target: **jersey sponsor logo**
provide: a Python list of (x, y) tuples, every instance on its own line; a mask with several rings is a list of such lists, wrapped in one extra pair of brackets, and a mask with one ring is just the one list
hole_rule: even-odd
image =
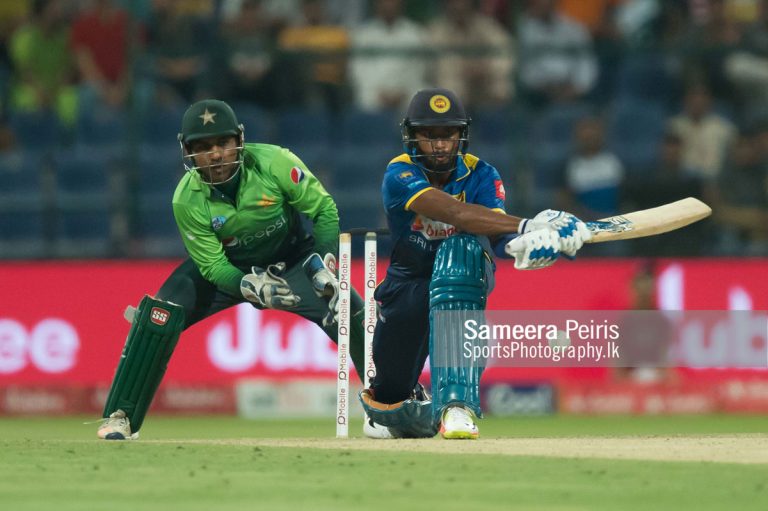
[(166, 310), (159, 307), (153, 307), (150, 312), (150, 320), (151, 322), (160, 326), (164, 326), (167, 322), (170, 316), (170, 312)]
[(222, 216), (217, 216), (212, 219), (211, 224), (214, 231), (216, 231), (220, 230), (223, 226), (227, 219), (226, 217)]
[(413, 173), (410, 171), (405, 171), (398, 174), (397, 178), (402, 181), (406, 181), (410, 178), (413, 177)]
[(298, 184), (304, 179), (305, 175), (304, 171), (298, 167), (293, 167), (290, 172), (290, 177), (292, 181), (294, 184)]
[(234, 236), (225, 238), (221, 240), (222, 245), (227, 248), (233, 248), (241, 246), (247, 247), (256, 241), (258, 241), (264, 238), (268, 238), (287, 225), (287, 218), (282, 214), (276, 221), (265, 228), (259, 231), (248, 233), (239, 237)]
[(499, 200), (504, 201), (505, 201), (506, 193), (503, 183), (501, 180), (494, 180), (494, 183), (496, 191), (496, 196)]
[(456, 228), (452, 225), (427, 218), (421, 215), (417, 215), (411, 226), (412, 231), (420, 232), (425, 239), (432, 240), (444, 239), (449, 237), (456, 233)]
[(437, 113), (445, 113), (450, 109), (451, 105), (450, 100), (446, 96), (442, 95), (435, 95), (430, 98), (429, 104), (431, 109)]

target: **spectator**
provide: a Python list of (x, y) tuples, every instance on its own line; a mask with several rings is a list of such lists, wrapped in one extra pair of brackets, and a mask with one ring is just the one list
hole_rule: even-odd
[(570, 211), (582, 218), (602, 218), (616, 214), (618, 210), (619, 189), (624, 177), (624, 168), (619, 159), (605, 148), (604, 126), (602, 120), (596, 117), (587, 117), (578, 122), (574, 130), (575, 152), (567, 161), (560, 180), (561, 188), (559, 195), (559, 208)]
[[(682, 156), (683, 146), (680, 136), (669, 131), (664, 137), (660, 145), (658, 165), (629, 179), (626, 185), (622, 187), (622, 211), (632, 211), (650, 208), (692, 196), (706, 199), (704, 186), (696, 170), (685, 167)], [(696, 223), (674, 234), (642, 238), (632, 241), (632, 253), (636, 255), (676, 257), (700, 255), (700, 247), (703, 241), (712, 237), (712, 224), (708, 221)]]
[(12, 66), (9, 47), (11, 35), (25, 22), (28, 10), (27, 1), (17, 0), (13, 1), (0, 2), (0, 118), (4, 121), (7, 116), (8, 104), (8, 89)]
[(10, 42), (10, 53), (15, 73), (11, 90), (11, 108), (20, 111), (33, 111), (50, 110), (56, 112), (63, 125), (73, 126), (77, 116), (77, 93), (73, 84), (75, 69), (69, 43), (69, 30), (66, 24), (63, 0), (33, 0), (30, 6), (31, 10), (29, 20), (12, 34)]
[(71, 33), (71, 43), (75, 58), (81, 86), (81, 109), (94, 110), (98, 104), (119, 109), (125, 105), (129, 92), (130, 82), (130, 68), (128, 58), (131, 42), (131, 21), (126, 11), (119, 7), (115, 0), (95, 0), (73, 21)]
[(747, 117), (753, 115), (756, 111), (764, 116), (768, 111), (768, 18), (764, 18), (759, 21), (750, 25), (746, 28), (740, 45), (724, 59), (724, 72), (729, 84), (732, 84), (736, 101)]
[(722, 116), (714, 112), (711, 95), (707, 87), (700, 84), (695, 84), (687, 88), (684, 99), (684, 109), (682, 113), (673, 117), (669, 122), (670, 129), (682, 139), (683, 145), (683, 164), (687, 169), (695, 170), (700, 178), (707, 180), (714, 180), (719, 175), (729, 147), (736, 133), (735, 126)]
[(252, 101), (266, 107), (274, 100), (271, 85), (275, 82), (270, 73), (274, 60), (274, 43), (270, 35), (270, 25), (271, 19), (264, 10), (261, 0), (244, 0), (238, 14), (227, 24), (222, 32), (223, 42), (221, 55), (215, 60), (224, 66), (223, 75), (227, 78), (216, 80), (216, 84), (219, 88), (218, 96), (237, 101)]
[(414, 91), (424, 88), (426, 84), (426, 56), (422, 54), (413, 56), (425, 46), (422, 31), (418, 25), (402, 15), (402, 0), (374, 0), (374, 18), (368, 21), (352, 32), (352, 46), (357, 54), (351, 63), (351, 77), (357, 105), (362, 110), (373, 111), (385, 109), (404, 110), (406, 103)]
[(724, 250), (732, 255), (768, 255), (768, 174), (759, 146), (759, 134), (748, 131), (738, 136), (733, 146), (728, 164), (724, 168), (717, 185), (713, 208), (714, 219), (724, 228)]
[(499, 105), (510, 101), (513, 96), (513, 79), (514, 57), (511, 37), (496, 20), (479, 13), (473, 0), (446, 0), (444, 14), (429, 25), (429, 43), (436, 52), (434, 82), (441, 87), (451, 89), (471, 107)]
[(582, 0), (559, 0), (557, 7), (558, 12), (562, 15), (575, 22), (580, 24), (589, 31), (592, 36), (596, 38), (606, 37), (610, 39), (618, 39), (618, 31), (614, 21), (613, 14), (616, 9), (622, 2), (622, 0), (593, 0), (586, 2)]
[(350, 44), (348, 32), (343, 26), (333, 24), (328, 21), (325, 2), (321, 0), (303, 0), (302, 5), (303, 20), (298, 24), (286, 28), (279, 34), (278, 45), (280, 50), (291, 53), (295, 56), (293, 70), (297, 79), (303, 83), (304, 87), (303, 101), (305, 105), (325, 106), (332, 111), (339, 111), (344, 103), (346, 76), (347, 54)]
[(528, 0), (527, 8), (520, 18), (517, 31), (519, 47), (520, 69), (519, 78), (523, 94), (533, 105), (540, 106), (585, 98), (595, 85), (598, 75), (597, 61), (593, 51), (591, 37), (585, 27), (557, 13), (555, 0)]
[(179, 0), (153, 0), (153, 10), (148, 29), (148, 51), (152, 61), (150, 73), (158, 89), (158, 96), (171, 102), (188, 103), (192, 102), (200, 95), (207, 95), (205, 90), (208, 66), (208, 60), (206, 52), (211, 36), (201, 38), (200, 34), (210, 34), (211, 30), (199, 16), (185, 14)]
[(681, 39), (684, 68), (688, 81), (704, 83), (708, 86), (710, 94), (719, 100), (732, 102), (738, 99), (725, 71), (725, 65), (729, 57), (743, 45), (743, 26), (735, 19), (728, 14), (725, 0), (711, 0), (707, 2), (701, 2), (698, 11), (694, 9), (691, 16), (698, 16), (698, 22), (691, 23)]

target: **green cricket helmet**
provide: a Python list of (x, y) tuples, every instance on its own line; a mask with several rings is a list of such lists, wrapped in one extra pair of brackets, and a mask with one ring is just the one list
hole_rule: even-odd
[[(234, 178), (238, 173), (243, 161), (244, 129), (243, 125), (238, 122), (235, 112), (226, 102), (214, 99), (205, 99), (192, 104), (183, 115), (181, 131), (177, 136), (181, 147), (185, 169), (190, 172), (196, 172), (206, 184), (221, 184)], [(197, 166), (194, 159), (196, 155), (204, 153), (193, 154), (189, 150), (189, 144), (197, 140), (223, 136), (232, 136), (237, 138), (237, 149), (238, 153), (237, 168), (230, 176), (223, 180), (215, 181), (209, 178), (208, 167), (204, 168)]]
[[(428, 172), (444, 173), (453, 171), (456, 167), (456, 157), (467, 153), (469, 142), (469, 127), (471, 120), (467, 114), (462, 102), (453, 91), (443, 88), (429, 88), (418, 91), (411, 100), (407, 110), (406, 115), (401, 124), (402, 141), (406, 152), (419, 167)], [(431, 159), (429, 155), (425, 155), (420, 151), (415, 134), (418, 129), (431, 127), (455, 127), (459, 129), (459, 137), (457, 146), (450, 164), (440, 169)]]

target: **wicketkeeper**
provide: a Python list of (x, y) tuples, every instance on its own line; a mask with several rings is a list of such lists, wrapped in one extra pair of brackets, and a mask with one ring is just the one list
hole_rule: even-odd
[[(229, 104), (210, 98), (191, 105), (183, 116), (179, 140), (186, 173), (177, 186), (172, 200), (175, 219), (189, 256), (164, 282), (155, 296), (145, 296), (138, 305), (103, 412), (104, 421), (97, 434), (104, 439), (136, 438), (182, 331), (195, 323), (231, 306), (247, 301), (257, 308), (290, 311), (318, 324), (335, 341), (337, 336), (338, 286), (335, 274), (335, 264), (339, 233), (339, 216), (333, 199), (301, 160), (287, 149), (273, 145), (244, 143), (244, 129)], [(353, 291), (350, 352), (356, 367), (363, 368), (363, 301)], [(314, 225), (310, 234), (303, 226), (301, 216), (307, 217)]]
[[(439, 431), (445, 439), (470, 439), (479, 437), (475, 418), (480, 416), (479, 383), (483, 368), (482, 361), (464, 361), (463, 365), (444, 363), (451, 358), (439, 355), (458, 350), (462, 340), (460, 328), (443, 328), (440, 336), (434, 335), (436, 324), (446, 311), (471, 312), (485, 309), (487, 296), (493, 288), (494, 265), (491, 254), (514, 258), (517, 269), (536, 269), (552, 265), (561, 253), (572, 258), (591, 236), (585, 224), (569, 213), (547, 210), (530, 220), (508, 215), (504, 211), (505, 191), (499, 174), (494, 167), (468, 152), (470, 119), (458, 97), (450, 89), (423, 89), (413, 97), (402, 125), (402, 136), (405, 152), (390, 162), (384, 176), (383, 199), (394, 244), (385, 280), (378, 286), (375, 296), (380, 305), (380, 313), (374, 336), (373, 353), (376, 375), (371, 387), (362, 391), (360, 397), (367, 414), (376, 424), (387, 427), (388, 437), (432, 437)], [(424, 392), (414, 392), (428, 354), (431, 362), (432, 401)]]

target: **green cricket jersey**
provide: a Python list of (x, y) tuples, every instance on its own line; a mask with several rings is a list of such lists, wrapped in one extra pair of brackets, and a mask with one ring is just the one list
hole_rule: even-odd
[[(279, 146), (263, 144), (245, 144), (243, 165), (240, 172), (240, 183), (234, 203), (218, 190), (202, 182), (197, 174), (188, 173), (182, 178), (175, 191), (173, 199), (174, 216), (187, 251), (204, 277), (221, 289), (236, 296), (240, 295), (240, 280), (251, 266), (264, 267), (282, 261), (293, 265), (302, 255), (315, 251), (322, 255), (330, 252), (335, 254), (338, 246), (339, 218), (335, 202), (322, 185), (299, 158), (288, 150)], [(299, 213), (305, 214), (314, 223), (313, 236), (305, 231)]]

